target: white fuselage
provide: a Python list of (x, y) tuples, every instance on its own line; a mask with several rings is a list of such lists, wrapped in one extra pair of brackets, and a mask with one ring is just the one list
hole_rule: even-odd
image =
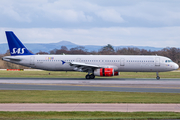
[[(172, 62), (169, 58), (161, 56), (140, 55), (139, 55), (25, 55), (21, 56), (9, 56), (3, 57), (3, 60), (14, 63), (34, 68), (39, 69), (54, 71), (75, 71), (75, 66), (72, 66), (68, 63), (73, 62), (85, 63), (88, 64), (97, 65), (103, 68), (112, 68), (115, 70), (113, 71), (122, 72), (160, 72), (171, 71), (177, 69), (179, 67), (176, 63)], [(61, 62), (63, 61), (67, 62), (64, 64)], [(21, 60), (16, 60), (16, 59), (20, 59)]]

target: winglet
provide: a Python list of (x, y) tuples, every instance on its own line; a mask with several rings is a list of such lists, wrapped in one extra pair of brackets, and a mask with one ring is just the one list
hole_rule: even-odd
[(21, 42), (12, 31), (6, 31), (6, 33), (5, 31), (8, 43), (11, 56), (22, 55), (35, 55), (31, 53)]

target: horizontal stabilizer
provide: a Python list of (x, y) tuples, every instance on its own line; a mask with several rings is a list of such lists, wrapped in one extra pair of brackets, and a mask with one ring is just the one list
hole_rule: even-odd
[(23, 59), (13, 57), (11, 56), (6, 56), (1, 59), (7, 61), (11, 61), (18, 62), (22, 60)]

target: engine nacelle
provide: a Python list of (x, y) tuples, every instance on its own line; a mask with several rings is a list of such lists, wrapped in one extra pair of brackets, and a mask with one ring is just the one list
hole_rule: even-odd
[(115, 70), (112, 68), (100, 68), (102, 69), (97, 69), (94, 71), (94, 75), (97, 76), (114, 76), (115, 74), (113, 73), (119, 74), (113, 71)]

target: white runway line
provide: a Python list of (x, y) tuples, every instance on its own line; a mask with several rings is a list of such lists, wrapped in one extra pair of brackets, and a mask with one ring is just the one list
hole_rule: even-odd
[(20, 103), (10, 103), (11, 104), (7, 103), (3, 104), (0, 104), (0, 111), (57, 111), (61, 112), (66, 111), (100, 111), (119, 112), (157, 112), (180, 112), (180, 104), (128, 104), (90, 104), (79, 103), (71, 104), (49, 104), (41, 103), (43, 104), (36, 103), (38, 104), (31, 103), (33, 104), (25, 103), (26, 104)]

